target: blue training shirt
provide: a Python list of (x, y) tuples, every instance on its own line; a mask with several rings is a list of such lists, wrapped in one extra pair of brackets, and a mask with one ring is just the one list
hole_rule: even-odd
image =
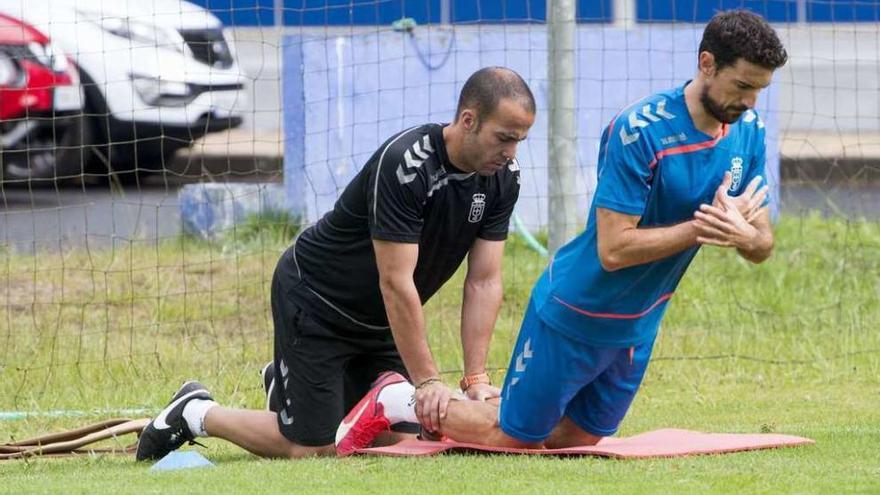
[(764, 176), (765, 159), (764, 126), (754, 110), (747, 110), (735, 124), (724, 125), (719, 136), (709, 136), (696, 128), (687, 110), (684, 93), (686, 85), (652, 95), (624, 109), (602, 133), (598, 164), (598, 183), (585, 231), (560, 249), (533, 289), (532, 298), (543, 321), (553, 328), (577, 340), (598, 346), (629, 347), (654, 340), (668, 302), (697, 251), (698, 245), (660, 260), (611, 272), (605, 271), (599, 261), (597, 245), (596, 208), (603, 208), (629, 215), (640, 215), (639, 227), (668, 226), (690, 220), (701, 204), (710, 204), (725, 172), (730, 170), (733, 179), (729, 195), (738, 196), (755, 176)]

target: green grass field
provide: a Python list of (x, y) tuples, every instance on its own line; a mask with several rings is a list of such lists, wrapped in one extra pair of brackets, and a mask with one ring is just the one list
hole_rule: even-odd
[[(623, 425), (622, 436), (664, 427), (726, 432), (779, 432), (814, 438), (816, 446), (726, 455), (643, 461), (466, 456), (412, 459), (360, 458), (265, 462), (223, 442), (208, 440), (205, 455), (218, 465), (211, 469), (155, 475), (129, 458), (107, 456), (0, 462), (0, 493), (143, 493), (216, 492), (521, 493), (842, 493), (880, 493), (880, 308), (880, 224), (805, 217), (783, 219), (777, 226), (777, 248), (771, 261), (754, 267), (727, 250), (706, 249), (698, 256), (671, 303), (644, 385)], [(287, 235), (246, 225), (225, 243), (209, 244), (183, 239), (107, 252), (72, 251), (62, 256), (23, 257), (0, 251), (0, 287), (5, 303), (0, 309), (0, 411), (33, 411), (27, 418), (0, 420), (0, 442), (81, 424), (113, 414), (100, 411), (83, 418), (47, 415), (50, 411), (141, 409), (156, 412), (185, 378), (200, 378), (225, 405), (259, 408), (264, 404), (257, 371), (271, 356), (271, 323), (268, 306), (269, 280)], [(532, 283), (543, 267), (544, 261), (514, 238), (506, 254), (505, 301), (489, 358), (497, 382), (501, 380)], [(460, 274), (426, 307), (432, 349), (450, 384), (458, 379), (461, 356), (457, 325), (461, 281)]]

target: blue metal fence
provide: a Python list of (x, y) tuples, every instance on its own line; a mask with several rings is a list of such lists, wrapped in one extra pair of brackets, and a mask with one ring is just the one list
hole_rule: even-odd
[(707, 22), (717, 11), (738, 8), (743, 8), (751, 10), (761, 15), (772, 22), (793, 22), (797, 20), (797, 0), (637, 0), (637, 21), (642, 22), (695, 22), (702, 23)]
[[(705, 23), (716, 11), (734, 8), (747, 8), (760, 14), (772, 22), (794, 22), (799, 19), (798, 4), (804, 5), (801, 18), (809, 22), (877, 22), (880, 18), (880, 0), (636, 0), (637, 20), (641, 23)], [(441, 0), (284, 0), (279, 3), (280, 22), (288, 26), (386, 25), (403, 17), (410, 17), (420, 24), (441, 23)], [(546, 0), (449, 0), (449, 21), (457, 24), (480, 23), (544, 23), (546, 19)], [(228, 26), (275, 26), (276, 0), (189, 0), (209, 9)], [(609, 23), (614, 19), (612, 0), (577, 0), (577, 18), (580, 23)]]
[(227, 26), (274, 26), (274, 0), (187, 0), (210, 10)]
[(807, 0), (806, 5), (806, 20), (813, 22), (877, 22), (880, 17), (880, 1), (874, 0)]
[(637, 17), (639, 22), (707, 22), (716, 11), (737, 8), (745, 8), (760, 14), (770, 21), (781, 23), (798, 21), (798, 3), (803, 3), (803, 19), (808, 22), (826, 23), (831, 22), (877, 22), (880, 11), (880, 0), (804, 0), (800, 2), (796, 0), (637, 0)]
[[(403, 17), (413, 18), (418, 24), (441, 23), (441, 0), (285, 0), (279, 4), (282, 23), (289, 26), (386, 25)], [(546, 0), (449, 0), (449, 21), (458, 24), (478, 23), (544, 23), (546, 19)], [(227, 25), (250, 26), (273, 25), (275, 16), (275, 0), (189, 0), (209, 9)], [(612, 0), (577, 0), (579, 22), (609, 22), (613, 19)]]

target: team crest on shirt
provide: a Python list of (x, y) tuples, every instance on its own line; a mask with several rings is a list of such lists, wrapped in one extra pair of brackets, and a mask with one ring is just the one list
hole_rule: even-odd
[(742, 179), (743, 169), (743, 159), (740, 157), (734, 157), (731, 161), (731, 166), (730, 170), (732, 181), (729, 190), (734, 191), (739, 187)]
[(473, 198), (469, 213), (468, 221), (471, 223), (476, 223), (480, 222), (483, 216), (485, 208), (485, 194), (481, 193), (477, 193), (473, 195)]

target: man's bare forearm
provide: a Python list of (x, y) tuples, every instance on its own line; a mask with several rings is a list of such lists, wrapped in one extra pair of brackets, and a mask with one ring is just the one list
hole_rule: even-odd
[(419, 296), (414, 284), (411, 280), (382, 280), (380, 284), (388, 318), (395, 344), (413, 383), (417, 384), (429, 378), (438, 377), (438, 372), (427, 342), (424, 315)]
[(464, 286), (461, 320), (461, 335), (465, 370), (466, 374), (484, 373), (492, 334), (497, 318), (503, 295), (502, 282), (500, 276), (483, 279), (466, 279)]
[(756, 229), (756, 233), (751, 242), (745, 245), (737, 247), (737, 252), (745, 259), (753, 263), (761, 263), (770, 257), (775, 243), (770, 219), (769, 208), (764, 206), (755, 219), (750, 224)]
[(651, 262), (665, 258), (697, 245), (696, 239), (697, 235), (692, 220), (667, 227), (641, 228), (635, 227), (624, 229), (614, 235), (612, 239), (605, 239), (600, 235), (598, 241), (601, 264), (606, 270), (613, 271)]
[(737, 247), (737, 252), (745, 259), (753, 263), (761, 263), (770, 257), (774, 246), (774, 239), (772, 233), (768, 230), (761, 229), (759, 228), (753, 241), (747, 246)]

